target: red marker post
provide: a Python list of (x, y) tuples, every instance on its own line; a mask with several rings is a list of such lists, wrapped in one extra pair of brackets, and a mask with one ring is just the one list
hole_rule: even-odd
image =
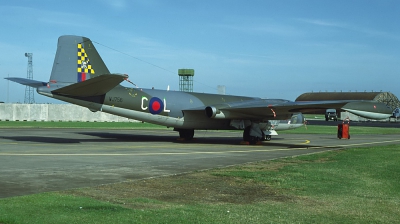
[[(338, 128), (337, 137), (340, 139), (344, 138), (345, 139), (350, 139), (349, 126), (350, 121), (348, 117), (343, 121), (343, 123), (342, 124), (338, 124)], [(347, 120), (347, 124), (346, 122)]]

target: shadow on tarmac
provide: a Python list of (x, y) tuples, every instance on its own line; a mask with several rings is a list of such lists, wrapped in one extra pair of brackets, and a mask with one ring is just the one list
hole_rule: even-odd
[[(188, 145), (192, 144), (213, 145), (240, 145), (242, 142), (242, 138), (233, 136), (207, 136), (195, 138), (192, 140), (182, 140), (177, 137), (179, 136), (169, 135), (152, 135), (148, 133), (144, 134), (136, 134), (114, 133), (104, 132), (98, 131), (100, 132), (75, 132), (74, 134), (85, 136), (91, 136), (91, 138), (69, 138), (34, 136), (24, 136), (0, 137), (0, 138), (20, 142), (30, 142), (56, 144), (77, 144), (91, 142), (102, 143), (125, 142), (130, 142), (153, 143), (151, 142), (181, 144)], [(310, 145), (302, 144), (297, 140), (300, 143), (286, 143), (291, 140), (278, 137), (274, 137), (271, 141), (265, 141), (255, 145), (249, 145), (252, 146), (273, 146), (283, 148), (307, 148), (311, 147)], [(316, 146), (320, 148), (324, 146)], [(316, 147), (314, 144), (312, 147)]]

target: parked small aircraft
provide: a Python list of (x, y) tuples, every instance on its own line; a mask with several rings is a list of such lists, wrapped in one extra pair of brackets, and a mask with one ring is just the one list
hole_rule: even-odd
[(288, 123), (282, 124), (281, 129), (288, 129), (301, 126), (303, 122), (302, 112), (333, 108), (335, 109), (349, 111), (357, 115), (372, 119), (383, 119), (392, 116), (392, 109), (383, 103), (371, 101), (328, 101), (296, 102), (280, 99), (265, 99), (254, 97), (237, 96), (162, 90), (125, 87), (119, 84), (129, 78), (124, 74), (110, 73), (91, 40), (85, 37), (68, 35), (59, 37), (57, 50), (49, 82), (44, 82), (21, 78), (5, 78), (21, 84), (36, 88), (38, 93), (56, 99), (85, 107), (94, 112), (99, 111), (151, 123), (172, 127), (179, 132), (180, 137), (188, 140), (193, 138), (195, 129), (221, 130), (230, 129), (243, 129), (243, 140), (253, 143), (259, 140), (267, 139), (279, 129), (280, 120), (288, 120)]

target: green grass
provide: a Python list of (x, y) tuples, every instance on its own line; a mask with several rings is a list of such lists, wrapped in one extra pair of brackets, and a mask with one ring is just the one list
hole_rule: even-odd
[(307, 120), (310, 119), (325, 120), (325, 115), (323, 114), (303, 114), (303, 115)]
[(0, 223), (399, 223), (400, 219), (400, 149), (399, 144), (381, 147), (355, 148), (255, 163), (181, 175), (88, 188), (78, 189), (62, 192), (45, 193), (27, 196), (0, 199)]

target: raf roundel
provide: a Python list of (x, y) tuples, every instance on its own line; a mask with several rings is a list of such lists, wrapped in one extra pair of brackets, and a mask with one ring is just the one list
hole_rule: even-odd
[(149, 104), (149, 110), (151, 114), (158, 114), (162, 112), (164, 107), (164, 104), (162, 100), (156, 97), (154, 97), (150, 99)]

